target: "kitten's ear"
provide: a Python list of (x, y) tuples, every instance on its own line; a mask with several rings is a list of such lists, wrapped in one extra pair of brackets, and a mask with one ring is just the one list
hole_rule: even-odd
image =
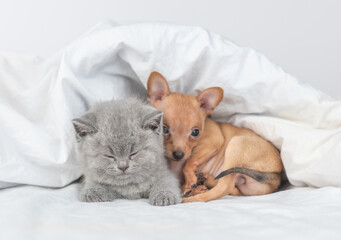
[(145, 116), (143, 120), (143, 129), (150, 129), (158, 134), (162, 134), (162, 128), (163, 116), (163, 112), (155, 109), (154, 111), (150, 113)]
[(86, 113), (86, 114), (79, 118), (75, 119), (72, 120), (73, 125), (75, 130), (76, 130), (77, 136), (82, 137), (84, 137), (89, 134), (93, 134), (97, 132), (96, 125), (96, 118), (94, 113)]

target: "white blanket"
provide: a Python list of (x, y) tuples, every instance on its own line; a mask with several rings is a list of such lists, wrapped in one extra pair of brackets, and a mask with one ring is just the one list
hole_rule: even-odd
[(0, 60), (0, 188), (15, 184), (26, 184), (55, 187), (65, 186), (80, 176), (80, 171), (74, 157), (74, 134), (71, 119), (79, 116), (97, 101), (124, 98), (137, 95), (145, 97), (146, 80), (151, 71), (155, 70), (160, 72), (168, 79), (171, 90), (194, 94), (207, 87), (220, 86), (225, 90), (225, 96), (212, 118), (230, 122), (239, 126), (250, 128), (273, 143), (281, 152), (281, 156), (290, 182), (297, 186), (341, 186), (341, 104), (289, 75), (262, 55), (251, 49), (240, 47), (218, 35), (197, 27), (182, 26), (163, 23), (150, 23), (118, 25), (105, 21), (75, 40), (53, 57), (44, 60), (34, 57), (1, 52)]
[(82, 203), (77, 199), (78, 192), (76, 183), (58, 190), (26, 186), (5, 189), (0, 192), (0, 235), (2, 240), (12, 239), (57, 240), (66, 239), (79, 240), (95, 239), (106, 240), (124, 240), (128, 239), (149, 240), (180, 240), (185, 239), (194, 240), (261, 239), (277, 240), (284, 239), (320, 239), (336, 240), (340, 239), (341, 233), (340, 227), (341, 217), (341, 189), (333, 187), (319, 188), (297, 188), (263, 196), (243, 197), (227, 197), (206, 203), (192, 203), (163, 207), (152, 206), (144, 199), (131, 201), (127, 200), (118, 200), (106, 203)]

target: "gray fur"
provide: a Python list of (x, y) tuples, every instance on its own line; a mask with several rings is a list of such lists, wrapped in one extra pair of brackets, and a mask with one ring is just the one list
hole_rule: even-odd
[[(84, 185), (80, 193), (80, 201), (93, 202), (111, 201), (118, 198), (136, 199), (141, 198), (149, 198), (150, 204), (161, 206), (179, 203), (181, 200), (181, 193), (178, 181), (168, 168), (163, 149), (162, 122), (162, 112), (151, 107), (145, 103), (137, 99), (127, 99), (100, 103), (93, 107), (91, 110), (81, 117), (72, 121), (76, 131), (77, 147), (77, 157), (81, 165), (84, 175)], [(127, 170), (123, 171), (127, 166)]]

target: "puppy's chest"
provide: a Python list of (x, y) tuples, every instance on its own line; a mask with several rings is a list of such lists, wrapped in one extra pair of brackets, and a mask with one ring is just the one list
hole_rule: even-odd
[(215, 155), (208, 159), (202, 164), (199, 166), (198, 171), (199, 172), (205, 173), (209, 173), (211, 176), (216, 177), (222, 170), (224, 162), (225, 150), (225, 148), (227, 147), (223, 146), (224, 149), (220, 149), (220, 151)]

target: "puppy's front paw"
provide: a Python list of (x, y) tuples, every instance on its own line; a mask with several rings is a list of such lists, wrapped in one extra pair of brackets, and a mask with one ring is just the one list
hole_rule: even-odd
[(201, 173), (197, 174), (196, 173), (197, 179), (197, 185), (204, 185), (205, 182), (207, 178), (207, 174)]
[(207, 186), (201, 185), (198, 186), (191, 191), (190, 193), (185, 196), (182, 197), (186, 198), (197, 195), (198, 194), (204, 193), (208, 191), (209, 190), (205, 187)]
[(86, 188), (82, 190), (80, 194), (80, 200), (83, 202), (107, 202), (112, 200), (112, 198), (110, 194), (106, 189), (102, 188)]
[(184, 186), (183, 184), (182, 191), (182, 195), (183, 197), (187, 197), (190, 196), (193, 191), (197, 186), (196, 184), (185, 184)]
[(169, 191), (162, 191), (154, 194), (149, 197), (149, 200), (152, 205), (158, 206), (162, 206), (173, 205), (179, 203), (180, 203), (181, 199), (180, 195), (174, 193)]

